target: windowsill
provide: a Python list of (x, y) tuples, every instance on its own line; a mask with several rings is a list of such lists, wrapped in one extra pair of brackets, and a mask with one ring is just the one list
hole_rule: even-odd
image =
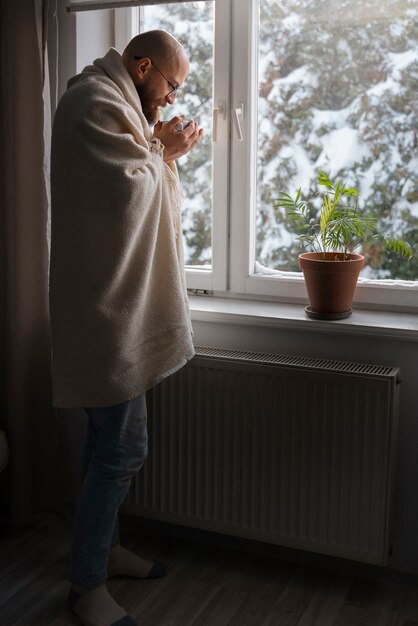
[(413, 313), (375, 311), (362, 309), (355, 309), (350, 317), (343, 320), (334, 321), (314, 320), (306, 316), (303, 304), (293, 304), (233, 299), (211, 296), (189, 295), (192, 321), (199, 321), (259, 326), (296, 328), (302, 330), (320, 332), (379, 336), (409, 340), (418, 341), (418, 315)]

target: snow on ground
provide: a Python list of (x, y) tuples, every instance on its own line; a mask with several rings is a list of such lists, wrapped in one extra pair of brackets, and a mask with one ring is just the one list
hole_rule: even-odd
[(370, 148), (359, 139), (359, 130), (348, 127), (342, 127), (320, 137), (320, 141), (322, 144), (322, 151), (315, 165), (317, 169), (327, 169), (331, 178), (336, 175), (342, 169), (370, 156)]
[(269, 258), (270, 254), (274, 253), (280, 247), (290, 247), (294, 241), (294, 235), (290, 233), (285, 229), (283, 224), (276, 224), (273, 231), (270, 237), (264, 241), (260, 254), (260, 258)]
[(375, 181), (380, 178), (383, 167), (381, 161), (375, 158), (372, 162), (369, 168), (363, 172), (363, 176), (361, 181), (360, 190), (360, 194), (361, 198), (368, 198), (373, 192), (372, 187)]
[[(396, 210), (397, 214), (404, 210), (409, 210), (414, 217), (418, 217), (418, 202), (408, 202), (405, 197), (399, 197), (396, 202), (393, 206)], [(402, 229), (403, 221), (400, 227)]]
[(282, 28), (286, 30), (294, 36), (299, 32), (303, 24), (302, 16), (296, 13), (292, 13), (285, 17), (281, 20), (281, 24)]
[(353, 107), (353, 102), (349, 106), (342, 109), (336, 110), (321, 110), (314, 108), (311, 109), (313, 116), (312, 127), (314, 131), (318, 129), (322, 126), (332, 126), (337, 128), (341, 128), (347, 124), (347, 119), (352, 111)]
[(307, 155), (304, 147), (299, 144), (292, 144), (291, 146), (287, 146), (280, 151), (279, 157), (284, 159), (292, 157), (295, 161), (297, 165), (297, 174), (292, 179), (291, 184), (291, 188), (296, 190), (300, 187), (303, 189), (316, 174), (315, 166), (311, 161)]
[(262, 56), (260, 54), (258, 69), (260, 81), (264, 80), (264, 76), (266, 72), (268, 67), (270, 63), (276, 64), (276, 52), (272, 49), (266, 54)]
[(304, 65), (298, 68), (297, 68), (284, 77), (277, 79), (274, 83), (274, 85), (269, 94), (268, 100), (273, 101), (281, 100), (281, 90), (284, 85), (297, 85), (300, 87), (307, 87), (309, 86), (316, 87), (318, 83), (318, 77), (308, 70), (310, 66)]
[(391, 77), (388, 77), (388, 79), (370, 87), (367, 91), (368, 97), (375, 97), (379, 98), (387, 91), (391, 91), (389, 92), (396, 93), (399, 89), (399, 83)]
[(407, 68), (409, 65), (415, 61), (418, 61), (418, 50), (414, 48), (401, 53), (389, 53), (388, 56), (395, 70), (401, 71)]
[(409, 172), (412, 174), (417, 173), (418, 171), (418, 157), (415, 158), (409, 161), (408, 168)]
[(404, 27), (402, 24), (398, 23), (391, 23), (393, 24), (389, 24), (389, 31), (391, 36), (394, 37), (401, 37), (404, 31)]

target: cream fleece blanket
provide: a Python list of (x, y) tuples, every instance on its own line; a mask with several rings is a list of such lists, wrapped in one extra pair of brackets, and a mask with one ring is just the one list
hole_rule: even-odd
[(184, 365), (194, 354), (191, 332), (190, 316), (183, 265), (179, 187), (175, 165), (171, 168), (162, 161), (163, 145), (153, 135), (143, 114), (135, 87), (116, 50), (112, 49), (70, 81), (56, 112), (53, 129), (51, 178), (52, 210), (50, 301), (53, 352), (52, 365), (54, 405), (59, 407), (106, 406), (122, 402), (135, 397)]

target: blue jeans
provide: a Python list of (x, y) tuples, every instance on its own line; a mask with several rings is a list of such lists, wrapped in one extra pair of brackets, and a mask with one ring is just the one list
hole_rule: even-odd
[(144, 394), (132, 400), (117, 405), (106, 407), (84, 408), (88, 415), (88, 428), (85, 449), (84, 478), (76, 510), (70, 560), (70, 581), (75, 584), (94, 587), (105, 583), (107, 576), (107, 562), (110, 548), (119, 543), (118, 510), (128, 493), (132, 478), (137, 474), (146, 459), (148, 448), (146, 403)]

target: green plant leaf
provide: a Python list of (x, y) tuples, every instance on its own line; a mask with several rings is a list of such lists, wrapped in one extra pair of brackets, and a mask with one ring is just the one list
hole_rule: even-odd
[(409, 259), (413, 257), (413, 250), (409, 243), (394, 237), (383, 238), (385, 244), (388, 249), (395, 252), (400, 255)]
[(332, 190), (334, 189), (333, 185), (326, 173), (321, 170), (318, 170), (318, 174), (317, 181), (320, 185), (323, 185)]
[(320, 213), (320, 227), (321, 233), (326, 232), (327, 226), (332, 219), (333, 219), (334, 207), (330, 197), (328, 194), (323, 196), (321, 212)]
[(331, 251), (347, 253), (360, 246), (375, 239), (379, 239), (387, 249), (408, 258), (413, 256), (412, 247), (407, 243), (393, 236), (385, 237), (377, 233), (377, 218), (361, 216), (358, 210), (357, 199), (354, 205), (346, 199), (359, 197), (359, 191), (352, 187), (347, 187), (345, 182), (340, 179), (334, 183), (323, 170), (318, 170), (317, 181), (319, 185), (326, 188), (325, 192), (320, 190), (313, 195), (321, 195), (322, 199), (318, 224), (315, 218), (311, 218), (312, 213), (309, 204), (309, 200), (301, 200), (301, 186), (297, 190), (295, 198), (285, 192), (281, 192), (274, 206), (286, 209), (286, 217), (296, 223), (299, 230), (297, 237), (304, 248), (309, 247), (314, 251), (322, 252)]
[(357, 189), (353, 188), (345, 188), (344, 191), (345, 195), (354, 196), (352, 197), (357, 197), (359, 196), (359, 192)]

